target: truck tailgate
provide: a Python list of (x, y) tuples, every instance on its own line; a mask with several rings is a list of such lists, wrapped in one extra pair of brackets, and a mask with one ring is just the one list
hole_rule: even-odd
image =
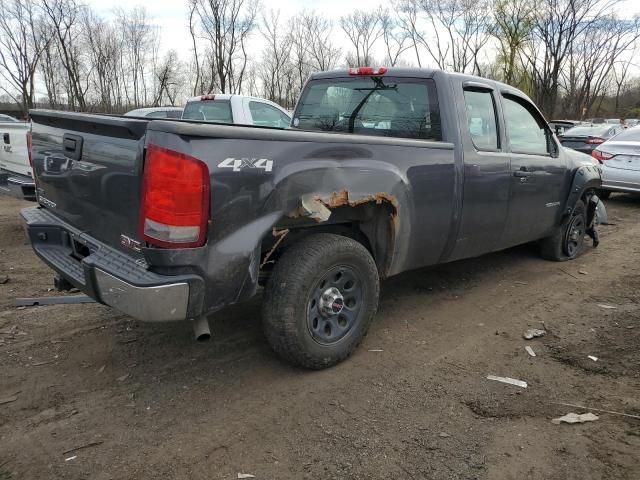
[(148, 121), (137, 119), (40, 110), (30, 111), (32, 117), (33, 159), (39, 203), (56, 215), (76, 228), (111, 246), (124, 249), (122, 245), (124, 236), (133, 239), (137, 238), (144, 136)]

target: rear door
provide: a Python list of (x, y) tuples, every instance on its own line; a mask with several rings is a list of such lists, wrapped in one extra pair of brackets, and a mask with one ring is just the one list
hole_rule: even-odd
[(549, 233), (557, 220), (564, 193), (565, 177), (567, 170), (566, 159), (558, 154), (559, 148), (547, 123), (535, 107), (526, 99), (516, 95), (503, 93), (501, 100), (508, 143), (511, 153), (511, 192), (509, 204), (509, 212), (502, 246), (516, 245), (541, 238)]
[(463, 83), (462, 98), (457, 103), (464, 106), (464, 111), (459, 111), (462, 139), (464, 146), (464, 180), (462, 213), (455, 248), (449, 260), (475, 256), (496, 249), (503, 232), (507, 216), (508, 200), (510, 188), (510, 156), (505, 147), (503, 128), (498, 111), (496, 93), (492, 86), (473, 81)]

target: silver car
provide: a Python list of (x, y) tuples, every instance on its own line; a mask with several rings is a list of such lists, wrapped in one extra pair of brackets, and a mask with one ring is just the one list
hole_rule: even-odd
[(640, 193), (640, 127), (636, 127), (627, 130), (617, 135), (610, 140), (600, 145), (592, 152), (592, 156), (599, 161), (602, 167), (602, 198), (606, 198), (609, 192), (623, 192)]

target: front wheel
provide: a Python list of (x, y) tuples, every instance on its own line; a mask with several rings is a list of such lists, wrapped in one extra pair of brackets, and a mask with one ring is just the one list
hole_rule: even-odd
[(309, 236), (288, 249), (277, 262), (266, 286), (263, 304), (263, 326), (266, 337), (274, 351), (289, 362), (311, 369), (320, 369), (334, 365), (347, 358), (358, 346), (366, 334), (377, 309), (379, 293), (379, 278), (376, 265), (370, 253), (363, 245), (353, 239), (337, 235), (323, 233)]
[(554, 261), (564, 261), (576, 258), (583, 251), (584, 240), (587, 230), (586, 210), (583, 201), (579, 200), (576, 205), (571, 214), (565, 218), (563, 222), (550, 237), (545, 238), (540, 241), (541, 252), (541, 256), (546, 259)]

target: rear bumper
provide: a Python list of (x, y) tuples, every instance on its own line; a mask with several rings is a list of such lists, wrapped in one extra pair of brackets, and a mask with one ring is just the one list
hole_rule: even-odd
[(202, 312), (204, 285), (203, 279), (196, 275), (160, 275), (149, 270), (144, 258), (129, 256), (92, 238), (61, 220), (47, 210), (39, 207), (32, 207), (21, 210), (26, 231), (35, 252), (45, 263), (80, 290), (99, 302), (110, 306), (141, 321), (156, 322), (182, 320), (198, 317)]
[(0, 170), (0, 192), (19, 198), (34, 201), (36, 200), (34, 180), (30, 177), (18, 174), (1, 169)]

